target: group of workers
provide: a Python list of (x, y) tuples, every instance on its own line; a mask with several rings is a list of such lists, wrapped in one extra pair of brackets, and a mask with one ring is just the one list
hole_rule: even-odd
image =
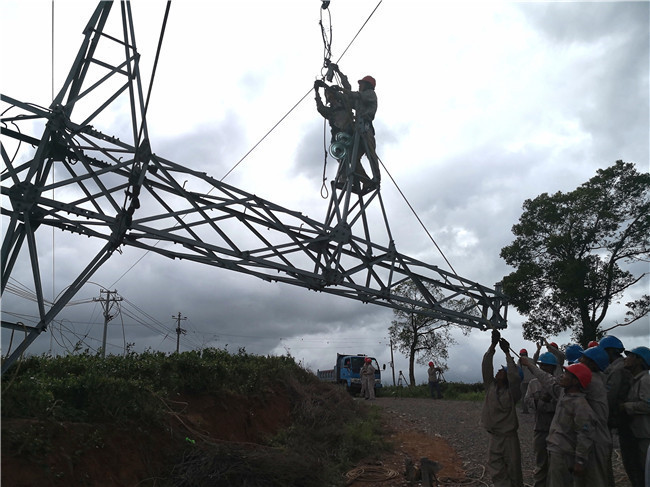
[[(613, 335), (604, 336), (599, 342), (591, 342), (586, 350), (577, 344), (567, 345), (563, 351), (553, 342), (544, 341), (537, 344), (537, 350), (532, 360), (525, 349), (520, 350), (519, 365), (512, 356), (509, 343), (494, 329), (490, 346), (483, 358), (482, 371), (486, 394), (481, 416), (481, 424), (488, 432), (488, 471), (495, 487), (523, 487), (523, 483), (516, 403), (522, 399), (522, 413), (533, 409), (535, 416), (533, 445), (535, 458), (534, 486), (563, 487), (578, 486), (601, 487), (615, 487), (612, 467), (613, 435), (618, 435), (624, 468), (633, 487), (647, 486), (650, 435), (650, 348), (642, 346), (626, 351), (621, 341)], [(498, 345), (504, 353), (507, 365), (494, 374), (493, 360)], [(548, 352), (540, 353), (544, 344)]]
[[(329, 122), (333, 145), (337, 141), (345, 141), (351, 146), (340, 159), (339, 170), (336, 177), (337, 186), (341, 188), (349, 179), (355, 183), (355, 191), (361, 191), (362, 185), (367, 190), (379, 188), (380, 179), (379, 162), (376, 152), (375, 132), (373, 124), (378, 104), (375, 90), (376, 80), (371, 76), (366, 76), (358, 80), (359, 91), (353, 91), (346, 75), (341, 72), (335, 63), (329, 63), (329, 69), (340, 78), (340, 85), (336, 84), (329, 85), (323, 80), (314, 81), (315, 98), (318, 112)], [(372, 177), (368, 176), (361, 164), (361, 159), (364, 154), (367, 156), (372, 173)], [(321, 100), (319, 88), (324, 88), (326, 104)], [(355, 135), (359, 135), (358, 142), (355, 143)]]

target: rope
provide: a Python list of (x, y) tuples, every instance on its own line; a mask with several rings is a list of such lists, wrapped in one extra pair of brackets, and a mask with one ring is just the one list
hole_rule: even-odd
[(231, 169), (219, 180), (222, 181), (246, 158), (252, 151), (258, 147), (261, 143), (280, 123), (284, 121), (288, 116), (313, 90), (312, 86), (300, 99), (299, 101), (295, 103), (291, 109), (260, 139)]
[[(329, 2), (324, 2), (321, 8), (319, 26), (320, 24), (324, 48), (324, 58), (323, 65), (321, 69), (321, 80), (325, 79), (325, 76), (322, 70), (327, 69), (328, 75), (331, 71), (330, 64), (331, 53), (332, 35), (331, 13), (329, 10)], [(323, 121), (323, 139), (324, 159), (322, 179), (322, 184), (320, 192), (322, 198), (326, 199), (330, 196), (326, 185), (326, 173), (328, 154), (326, 137), (327, 139), (327, 133), (326, 129), (327, 125), (325, 118)], [(329, 18), (329, 39), (328, 39), (325, 28), (323, 24), (323, 10), (327, 10)], [(318, 91), (316, 96), (320, 96)]]
[(327, 200), (329, 196), (329, 192), (327, 188), (326, 181), (327, 179), (326, 174), (327, 160), (328, 154), (326, 138), (327, 131), (326, 128), (327, 126), (325, 118), (323, 121), (323, 138), (324, 160), (321, 191), (320, 192), (322, 198)]
[(400, 474), (395, 470), (382, 466), (363, 465), (346, 472), (345, 476), (348, 481), (348, 485), (353, 482), (359, 481), (360, 482), (380, 482), (399, 477)]
[[(323, 69), (327, 69), (331, 56), (332, 32), (331, 15), (328, 6), (321, 9), (320, 18), (319, 24), (321, 28), (321, 33), (323, 41), (324, 47), (324, 60)], [(329, 39), (325, 29), (323, 24), (323, 10), (327, 10), (329, 18)]]
[(442, 256), (445, 261), (449, 266), (456, 276), (459, 276), (453, 267), (450, 262), (444, 254), (442, 250), (435, 241), (430, 233), (427, 229), (424, 224), (407, 198), (395, 180), (387, 169), (382, 160), (377, 156), (377, 158), (381, 164), (385, 171), (404, 200), (409, 208), (412, 212), (422, 227), (429, 238), (438, 250)]
[(337, 65), (340, 60), (343, 57), (354, 41), (368, 22), (378, 8), (382, 2), (384, 0), (380, 0), (369, 16), (361, 27), (357, 33), (340, 56), (339, 57), (337, 61)]

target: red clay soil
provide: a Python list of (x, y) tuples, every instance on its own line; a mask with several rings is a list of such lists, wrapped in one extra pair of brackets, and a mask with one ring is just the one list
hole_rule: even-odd
[(173, 401), (167, 401), (169, 418), (167, 431), (153, 430), (134, 424), (95, 424), (15, 419), (2, 419), (2, 459), (1, 480), (2, 486), (23, 487), (41, 486), (68, 487), (73, 485), (103, 487), (156, 485), (155, 475), (168, 470), (173, 453), (181, 450), (185, 442), (192, 442), (205, 436), (213, 440), (255, 443), (268, 434), (276, 432), (290, 423), (290, 403), (287, 396), (275, 395), (265, 398), (263, 403), (242, 397), (232, 396), (217, 398), (204, 396), (194, 397), (179, 397)]
[(392, 421), (389, 415), (382, 415), (384, 426), (389, 433), (388, 440), (393, 446), (393, 451), (382, 455), (378, 458), (373, 458), (361, 463), (346, 475), (349, 480), (347, 485), (351, 487), (367, 487), (371, 485), (377, 485), (383, 487), (398, 487), (423, 484), (417, 481), (409, 483), (405, 475), (407, 461), (411, 462), (419, 472), (421, 459), (426, 458), (439, 464), (441, 468), (436, 474), (437, 479), (452, 485), (453, 480), (457, 479), (461, 482), (467, 482), (462, 460), (446, 439), (437, 435), (431, 435), (415, 429), (406, 429)]

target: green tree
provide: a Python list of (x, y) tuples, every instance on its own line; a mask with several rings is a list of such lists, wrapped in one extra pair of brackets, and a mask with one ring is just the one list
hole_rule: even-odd
[[(411, 386), (415, 386), (414, 362), (424, 365), (433, 360), (439, 368), (447, 371), (448, 347), (456, 343), (450, 332), (452, 326), (461, 329), (466, 336), (472, 328), (415, 313), (417, 307), (413, 305), (413, 312), (402, 310), (394, 310), (394, 318), (389, 329), (389, 336), (401, 353), (408, 357), (409, 363), (409, 382)], [(396, 288), (397, 293), (405, 297), (416, 299), (420, 298), (418, 289), (412, 281), (405, 281)], [(465, 303), (463, 299), (455, 301), (447, 302), (445, 306), (452, 309), (466, 309)], [(431, 285), (428, 290), (437, 299), (443, 298), (443, 294)]]
[[(612, 303), (619, 300), (629, 291), (643, 281), (648, 274), (650, 227), (650, 174), (638, 172), (633, 164), (617, 161), (612, 167), (599, 170), (594, 177), (571, 192), (540, 195), (534, 199), (525, 201), (519, 222), (512, 227), (515, 241), (502, 249), (500, 254), (507, 264), (517, 269), (504, 278), (504, 290), (517, 310), (528, 318), (524, 325), (524, 339), (533, 340), (571, 329), (574, 338), (584, 346), (591, 340), (598, 340), (603, 333), (601, 326)], [(645, 295), (626, 303), (628, 309), (624, 321), (614, 326), (629, 324), (647, 315), (650, 311), (650, 296)]]

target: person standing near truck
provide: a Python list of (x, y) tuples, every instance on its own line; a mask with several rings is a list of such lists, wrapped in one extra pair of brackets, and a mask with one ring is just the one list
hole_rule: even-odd
[(375, 392), (374, 388), (375, 382), (375, 368), (373, 367), (371, 358), (366, 357), (363, 365), (360, 372), (362, 385), (361, 394), (366, 400), (375, 400)]

